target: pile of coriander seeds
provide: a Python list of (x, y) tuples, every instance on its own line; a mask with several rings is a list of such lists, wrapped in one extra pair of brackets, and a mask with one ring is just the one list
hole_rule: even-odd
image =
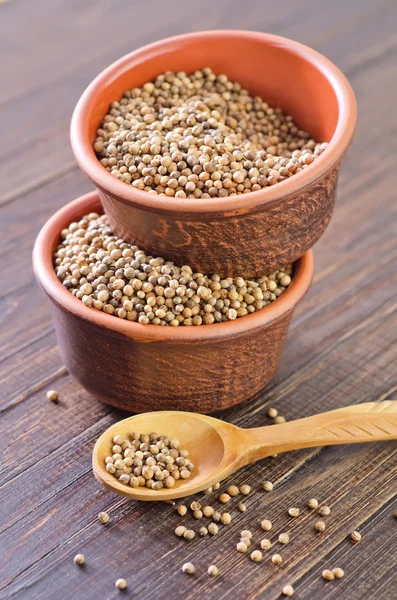
[(272, 108), (261, 98), (252, 96), (237, 82), (231, 82), (225, 74), (215, 75), (210, 68), (203, 68), (191, 74), (166, 72), (141, 87), (126, 91), (120, 101), (113, 101), (97, 132), (94, 149), (100, 162), (114, 177), (141, 190), (170, 197), (202, 199), (236, 195), (257, 191), (282, 181), (307, 168), (327, 148), (327, 142), (317, 143), (279, 108)]
[(196, 326), (231, 321), (262, 309), (277, 299), (292, 284), (292, 265), (253, 280), (246, 280), (241, 277), (223, 279), (217, 274), (210, 276), (195, 272), (187, 265), (179, 267), (163, 258), (149, 256), (142, 250), (114, 236), (105, 215), (91, 213), (61, 231), (61, 241), (53, 257), (57, 277), (70, 292), (87, 306), (114, 316), (143, 324), (151, 324), (165, 326)]
[(174, 487), (177, 480), (182, 479), (187, 479), (191, 476), (194, 466), (188, 458), (189, 454), (187, 450), (181, 449), (179, 441), (157, 433), (143, 434), (132, 432), (127, 439), (120, 435), (113, 436), (112, 453), (105, 458), (106, 470), (120, 481), (123, 485), (129, 485), (134, 488), (145, 487), (155, 490)]

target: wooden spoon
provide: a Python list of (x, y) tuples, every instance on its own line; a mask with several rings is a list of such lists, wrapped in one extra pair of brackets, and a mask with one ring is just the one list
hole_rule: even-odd
[[(281, 424), (249, 429), (244, 429), (212, 417), (188, 412), (163, 411), (139, 414), (114, 424), (99, 437), (93, 450), (93, 468), (95, 476), (106, 488), (118, 494), (142, 501), (156, 500), (160, 501), (187, 496), (203, 490), (224, 479), (242, 466), (272, 455), (296, 449), (343, 444), (397, 439), (397, 401), (385, 401), (377, 403), (373, 402), (348, 407)], [(111, 455), (112, 439), (117, 433), (127, 439), (132, 430), (147, 434), (153, 431), (180, 440), (181, 448), (189, 450), (189, 457), (196, 467), (188, 480), (178, 480), (174, 488), (169, 489), (153, 490), (143, 487), (133, 488), (120, 482), (105, 470), (105, 457)]]

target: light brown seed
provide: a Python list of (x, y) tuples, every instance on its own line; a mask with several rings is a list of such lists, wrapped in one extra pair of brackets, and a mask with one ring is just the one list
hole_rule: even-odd
[(212, 506), (206, 505), (208, 506), (204, 506), (202, 510), (203, 514), (205, 517), (209, 517), (213, 516), (214, 512), (214, 510)]
[(324, 522), (320, 520), (315, 523), (315, 527), (314, 525), (316, 531), (321, 533), (325, 531), (326, 527)]
[(268, 492), (272, 491), (274, 487), (272, 482), (268, 481), (264, 481), (262, 485), (264, 491)]
[(226, 493), (222, 493), (219, 497), (219, 501), (224, 504), (229, 502), (231, 499), (230, 495)]
[(264, 550), (266, 551), (270, 549), (272, 545), (270, 540), (266, 538), (263, 538), (260, 543), (262, 550)]
[(267, 413), (269, 417), (273, 419), (277, 417), (278, 416), (278, 412), (277, 409), (270, 407), (269, 408)]
[(290, 540), (289, 534), (287, 533), (281, 533), (278, 538), (278, 541), (282, 544), (288, 544)]
[(199, 531), (200, 536), (204, 537), (204, 536), (208, 535), (208, 529), (204, 526), (200, 528)]
[(226, 525), (231, 523), (232, 518), (230, 514), (231, 513), (223, 513), (221, 517), (221, 522)]
[(187, 530), (185, 526), (179, 525), (181, 526), (177, 526), (174, 532), (176, 536), (181, 537), (183, 537), (185, 533)]
[(267, 519), (265, 519), (261, 521), (261, 528), (265, 531), (270, 531), (272, 528), (272, 523)]
[(237, 549), (240, 553), (244, 553), (246, 552), (248, 548), (246, 544), (244, 542), (240, 541), (241, 542), (238, 542), (236, 547)]
[(258, 550), (254, 550), (251, 554), (250, 557), (252, 561), (257, 562), (261, 562), (263, 557), (262, 552)]
[(247, 547), (248, 549), (251, 545), (251, 539), (246, 537), (241, 537), (240, 542), (244, 543)]
[(271, 559), (273, 564), (277, 565), (281, 565), (281, 564), (283, 560), (281, 555), (279, 554), (274, 554)]
[(127, 583), (125, 579), (121, 578), (118, 578), (115, 583), (115, 587), (120, 590), (123, 590), (127, 588)]
[(293, 508), (288, 509), (288, 513), (291, 517), (295, 518), (295, 517), (299, 516), (300, 511), (299, 508), (291, 507)]
[(189, 563), (184, 563), (182, 567), (182, 572), (186, 574), (190, 575), (194, 574), (196, 570), (194, 566), (191, 562), (187, 562)]
[(317, 499), (313, 499), (309, 499), (309, 500), (307, 504), (310, 509), (316, 509), (318, 507), (318, 503)]
[(251, 489), (251, 488), (248, 484), (244, 484), (240, 486), (240, 493), (244, 495), (248, 495), (250, 493)]
[(351, 541), (353, 544), (361, 542), (362, 536), (359, 532), (355, 530), (355, 531), (352, 532), (350, 536), (351, 540)]
[(220, 483), (218, 482), (219, 483), (215, 483), (212, 487), (213, 490), (216, 491), (220, 488)]
[(323, 506), (318, 509), (318, 513), (322, 516), (327, 516), (329, 515), (331, 511), (330, 507), (326, 506)]
[(98, 519), (102, 524), (106, 524), (109, 522), (110, 518), (108, 514), (109, 513), (104, 512), (100, 512), (98, 515)]
[(294, 594), (294, 590), (293, 586), (289, 585), (285, 585), (287, 586), (284, 586), (282, 592), (283, 590), (283, 595), (290, 597), (291, 596)]
[(180, 516), (185, 516), (187, 513), (187, 507), (184, 505), (179, 505), (176, 510)]
[(211, 522), (208, 526), (207, 528), (210, 535), (214, 535), (218, 534), (219, 529), (216, 523)]
[(341, 568), (337, 567), (333, 569), (332, 568), (332, 572), (335, 578), (340, 579), (344, 577), (344, 570)]
[(200, 510), (195, 510), (193, 513), (193, 517), (196, 519), (201, 519), (203, 516), (203, 512)]
[(246, 538), (251, 539), (252, 537), (252, 532), (249, 530), (242, 530), (240, 534), (242, 538)]
[(277, 416), (276, 418), (275, 416), (274, 422), (275, 424), (279, 424), (284, 423), (286, 422), (286, 418), (282, 416)]
[(191, 541), (195, 536), (195, 532), (192, 530), (187, 529), (184, 533), (183, 536), (185, 540)]
[(46, 392), (47, 399), (48, 399), (53, 402), (55, 402), (57, 401), (59, 397), (58, 392), (57, 392), (54, 390), (50, 390)]
[(239, 495), (239, 490), (237, 486), (233, 485), (232, 485), (227, 488), (227, 492), (231, 497), (235, 497)]
[(247, 509), (245, 504), (241, 503), (237, 505), (239, 506), (237, 507), (240, 512), (246, 512)]
[(192, 511), (196, 511), (201, 509), (201, 504), (199, 502), (195, 501), (190, 504), (190, 508)]
[(322, 571), (322, 576), (324, 580), (330, 581), (335, 579), (334, 573), (330, 570), (328, 569), (326, 569)]
[(219, 573), (219, 568), (214, 565), (210, 565), (208, 568), (208, 574), (213, 577), (216, 577)]
[(85, 558), (83, 554), (77, 554), (74, 558), (74, 563), (81, 566), (82, 565), (85, 563)]

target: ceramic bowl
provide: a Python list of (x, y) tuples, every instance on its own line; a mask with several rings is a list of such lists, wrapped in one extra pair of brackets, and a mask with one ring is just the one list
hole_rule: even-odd
[(231, 322), (197, 326), (166, 327), (132, 322), (87, 307), (67, 290), (57, 278), (53, 266), (53, 254), (59, 242), (61, 230), (88, 213), (101, 210), (98, 193), (94, 192), (76, 199), (54, 214), (44, 226), (39, 234), (34, 247), (33, 260), (36, 277), (52, 303), (57, 337), (62, 359), (72, 375), (89, 391), (105, 402), (132, 412), (141, 412), (166, 409), (193, 411), (207, 413), (226, 408), (245, 400), (263, 388), (272, 378), (280, 360), (293, 311), (309, 289), (313, 272), (313, 258), (311, 250), (296, 263), (293, 281), (287, 290), (273, 303), (262, 310)]
[[(356, 121), (356, 105), (353, 92), (347, 80), (335, 65), (314, 50), (291, 40), (267, 34), (242, 31), (208, 31), (169, 38), (134, 51), (112, 64), (91, 83), (79, 100), (73, 115), (71, 127), (71, 142), (77, 162), (96, 187), (115, 234), (142, 247), (151, 254), (164, 257), (180, 265), (187, 264), (204, 273), (251, 277), (272, 271), (298, 259), (321, 237), (329, 222), (333, 211), (340, 164), (352, 139)], [(278, 105), (293, 116), (298, 125), (309, 132), (316, 140), (329, 142), (329, 147), (310, 167), (277, 185), (244, 195), (203, 200), (170, 198), (141, 191), (115, 178), (99, 163), (92, 146), (97, 129), (112, 100), (120, 99), (124, 91), (143, 84), (166, 70), (191, 72), (208, 65), (217, 73), (224, 73), (233, 80), (237, 80), (253, 94), (260, 96), (274, 106)]]

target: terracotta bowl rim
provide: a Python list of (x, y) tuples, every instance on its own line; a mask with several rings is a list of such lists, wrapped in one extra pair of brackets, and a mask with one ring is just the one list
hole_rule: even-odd
[(204, 341), (232, 338), (268, 325), (293, 310), (306, 294), (311, 284), (314, 268), (313, 251), (309, 251), (296, 262), (294, 278), (289, 288), (276, 301), (260, 311), (232, 321), (193, 327), (166, 327), (142, 324), (118, 318), (85, 306), (83, 302), (73, 296), (62, 284), (56, 276), (53, 265), (52, 249), (57, 243), (61, 230), (77, 219), (91, 212), (103, 212), (97, 191), (93, 191), (77, 198), (60, 209), (45, 223), (38, 235), (33, 249), (33, 265), (36, 278), (44, 290), (53, 301), (64, 310), (92, 323), (125, 335), (136, 340), (165, 342)]
[[(354, 135), (357, 112), (355, 96), (349, 82), (340, 70), (328, 59), (316, 51), (302, 44), (284, 37), (259, 32), (239, 30), (213, 30), (170, 37), (142, 47), (118, 59), (99, 74), (88, 86), (78, 101), (73, 113), (70, 132), (72, 148), (77, 162), (98, 188), (125, 203), (154, 211), (167, 212), (192, 213), (225, 212), (250, 209), (276, 201), (281, 201), (313, 184), (342, 159)], [(86, 125), (86, 114), (93, 101), (94, 97), (106, 83), (117, 77), (137, 61), (142, 61), (162, 52), (169, 46), (179, 42), (194, 41), (199, 44), (209, 38), (215, 37), (221, 39), (234, 38), (241, 40), (256, 40), (265, 44), (284, 48), (307, 61), (324, 74), (332, 86), (336, 94), (339, 108), (338, 122), (333, 136), (327, 148), (310, 166), (292, 177), (271, 187), (240, 196), (211, 199), (199, 202), (195, 199), (171, 198), (160, 196), (134, 188), (111, 175), (98, 161), (88, 136)]]

